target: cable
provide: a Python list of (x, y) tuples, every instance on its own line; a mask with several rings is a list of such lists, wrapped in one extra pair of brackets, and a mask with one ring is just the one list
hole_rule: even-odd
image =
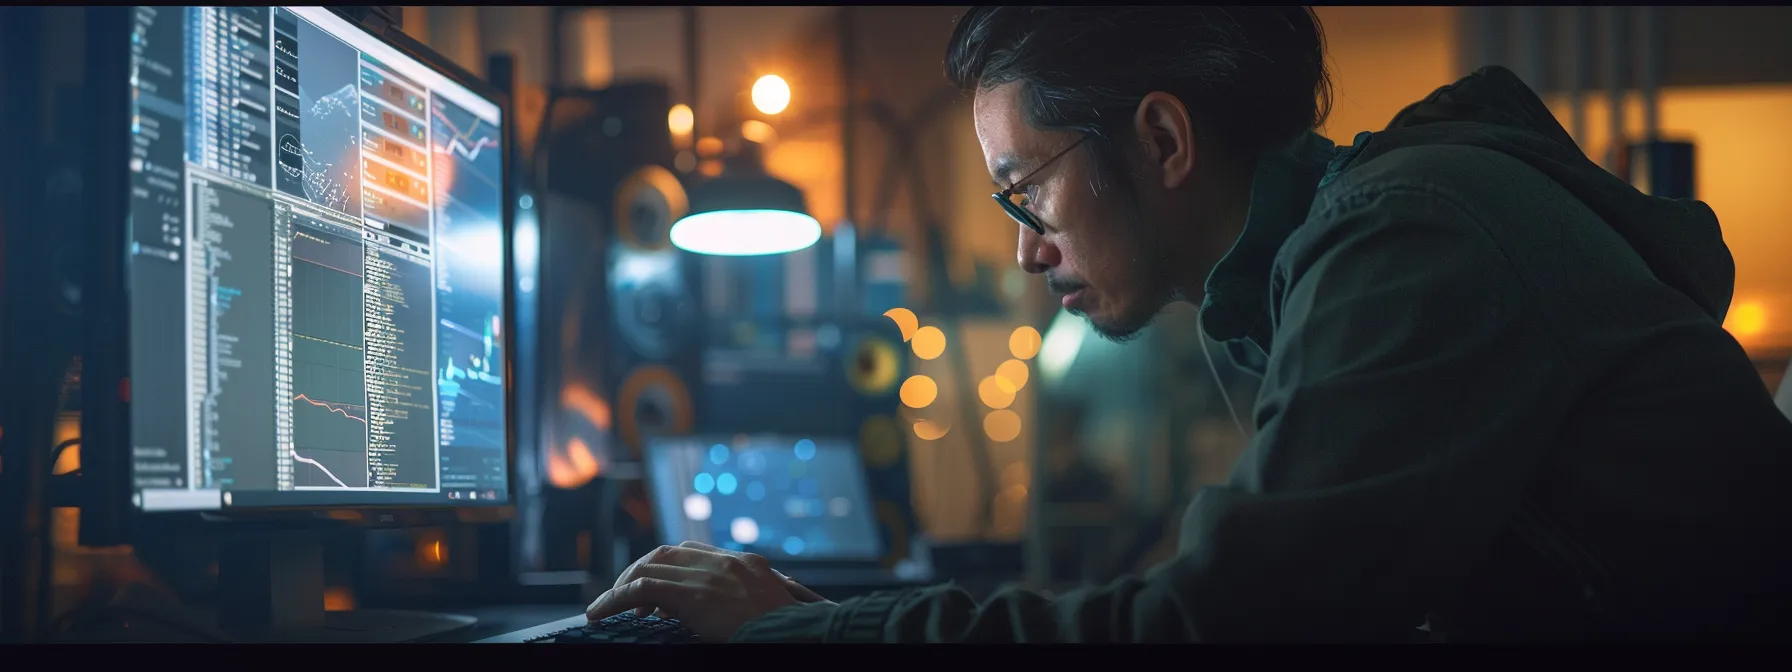
[(1198, 332), (1197, 336), (1215, 385), (1219, 391), (1230, 416), (1241, 436), (1248, 444), (1250, 437), (1238, 415), (1224, 383), (1219, 374), (1209, 349), (1206, 333), (1199, 313), (1197, 313), (1196, 324)]

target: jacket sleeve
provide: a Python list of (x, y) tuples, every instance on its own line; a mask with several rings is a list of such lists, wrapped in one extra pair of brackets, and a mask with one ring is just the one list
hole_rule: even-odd
[(1258, 431), (1225, 485), (1202, 490), (1184, 518), (1179, 555), (1144, 574), (1050, 598), (1036, 592), (1008, 589), (979, 604), (959, 588), (944, 586), (774, 612), (742, 629), (741, 640), (992, 642), (1334, 641), (1404, 639), (1464, 580), (1512, 513), (1569, 401), (1571, 363), (1519, 299), (1528, 291), (1486, 229), (1450, 201), (1434, 194), (1398, 188), (1357, 195), (1308, 222), (1283, 246), (1272, 277), (1271, 308), (1277, 323), (1255, 416)]

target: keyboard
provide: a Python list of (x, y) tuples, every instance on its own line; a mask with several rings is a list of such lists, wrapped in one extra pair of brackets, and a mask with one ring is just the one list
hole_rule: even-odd
[(556, 631), (525, 641), (531, 643), (622, 644), (626, 643), (663, 644), (695, 643), (698, 639), (694, 633), (684, 627), (679, 621), (655, 616), (639, 617), (631, 611), (602, 620)]

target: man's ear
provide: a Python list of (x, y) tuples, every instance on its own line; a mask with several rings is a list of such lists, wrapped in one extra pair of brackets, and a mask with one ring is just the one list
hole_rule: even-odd
[(1185, 184), (1194, 175), (1195, 161), (1193, 124), (1188, 109), (1177, 97), (1162, 91), (1148, 93), (1137, 106), (1133, 122), (1136, 135), (1140, 140), (1146, 162), (1158, 173), (1165, 188), (1176, 188)]

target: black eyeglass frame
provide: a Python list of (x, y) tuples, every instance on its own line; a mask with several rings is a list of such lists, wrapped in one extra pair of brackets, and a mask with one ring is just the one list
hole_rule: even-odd
[(1013, 181), (1009, 187), (992, 195), (1006, 213), (1017, 222), (1040, 235), (1044, 234), (1043, 226), (1036, 217), (1022, 206), (1014, 203), (1011, 199), (1019, 187), (1061, 158), (1083, 144), (1090, 136), (1084, 136), (1044, 162), (1024, 176)]

